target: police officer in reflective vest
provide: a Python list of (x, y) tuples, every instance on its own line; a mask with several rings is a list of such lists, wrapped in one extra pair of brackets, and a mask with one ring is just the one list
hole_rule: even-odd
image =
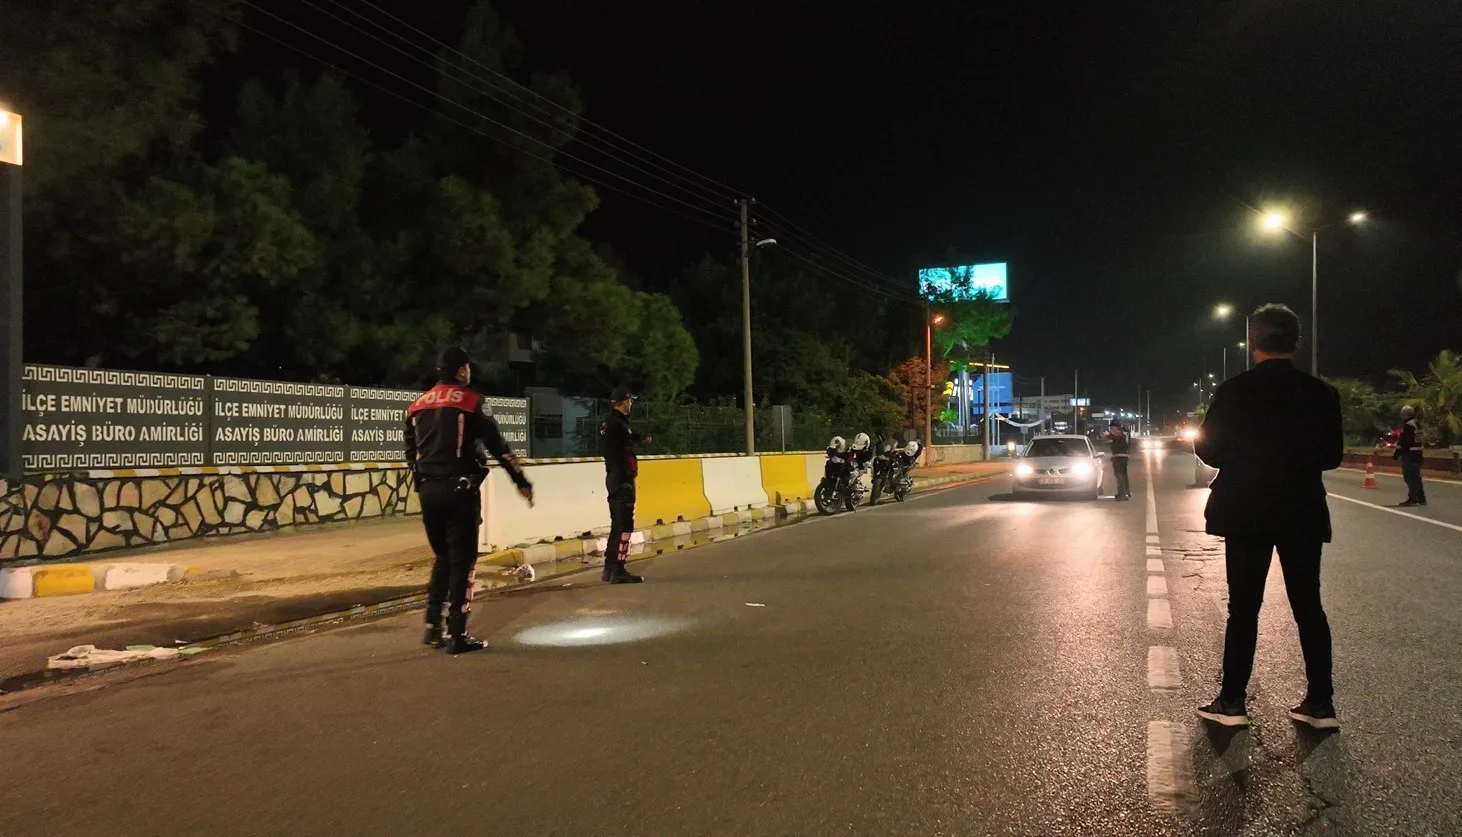
[(1427, 506), (1427, 500), (1421, 471), (1424, 459), (1424, 450), (1418, 434), (1419, 427), (1414, 408), (1408, 404), (1401, 409), (1403, 423), (1393, 456), (1401, 463), (1404, 480), (1408, 490), (1407, 500), (1399, 505), (1403, 507)]
[(640, 583), (644, 579), (625, 570), (634, 525), (636, 493), (635, 485), (638, 469), (634, 446), (650, 443), (651, 437), (642, 436), (631, 428), (628, 416), (637, 397), (626, 387), (617, 387), (611, 394), (612, 409), (600, 429), (602, 451), (606, 467), (606, 484), (611, 521), (611, 529), (606, 545), (602, 580), (613, 584)]
[[(467, 634), (466, 624), (471, 605), (480, 521), (480, 485), (485, 477), (488, 452), (500, 462), (524, 499), (532, 504), (533, 490), (498, 428), (482, 396), (467, 386), (471, 379), (470, 356), (463, 350), (454, 346), (440, 353), (437, 369), (439, 383), (416, 400), (407, 411), (405, 439), (407, 462), (414, 476), (427, 537), (435, 557), (427, 593), (425, 644), (456, 654), (482, 649), (486, 643)], [(448, 605), (445, 636), (442, 627), (443, 603)]]

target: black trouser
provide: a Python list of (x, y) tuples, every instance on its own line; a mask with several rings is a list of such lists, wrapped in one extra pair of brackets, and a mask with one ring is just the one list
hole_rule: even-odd
[(1125, 455), (1117, 455), (1112, 457), (1112, 464), (1117, 483), (1115, 493), (1116, 497), (1130, 496), (1130, 483), (1128, 470), (1129, 462), (1129, 457)]
[(427, 592), (426, 623), (431, 626), (441, 625), (443, 604), (448, 604), (447, 631), (449, 635), (465, 635), (467, 616), (471, 608), (481, 509), (476, 481), (456, 478), (432, 479), (418, 480), (423, 520), (428, 540), (435, 557)]
[(1405, 483), (1408, 489), (1408, 501), (1419, 502), (1426, 502), (1425, 491), (1421, 472), (1423, 464), (1420, 460), (1405, 454), (1401, 459), (1402, 471)]
[(605, 549), (605, 568), (610, 571), (616, 566), (623, 566), (629, 556), (632, 535), (634, 531), (636, 493), (633, 481), (616, 485), (611, 480), (606, 480), (611, 526)]
[(1327, 703), (1333, 696), (1331, 634), (1320, 596), (1320, 575), (1322, 544), (1318, 542), (1276, 543), (1273, 539), (1228, 537), (1225, 544), (1229, 607), (1224, 653), (1222, 700), (1244, 701), (1252, 671), (1257, 639), (1259, 615), (1272, 556), (1277, 547), (1286, 589), (1299, 634), (1308, 683), (1307, 699)]

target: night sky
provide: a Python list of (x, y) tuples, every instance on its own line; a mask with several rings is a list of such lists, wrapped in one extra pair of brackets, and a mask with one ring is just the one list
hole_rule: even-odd
[[(915, 268), (955, 256), (1010, 263), (1011, 296), (1019, 312), (1013, 333), (994, 348), (1025, 377), (1045, 375), (1050, 391), (1069, 390), (1073, 369), (1098, 402), (1132, 404), (1139, 384), (1155, 389), (1154, 410), (1190, 404), (1191, 383), (1205, 370), (1219, 372), (1219, 348), (1242, 340), (1242, 322), (1214, 322), (1212, 305), (1226, 301), (1245, 311), (1270, 300), (1289, 303), (1309, 322), (1309, 242), (1258, 236), (1252, 208), (1281, 202), (1302, 208), (1311, 225), (1341, 224), (1320, 234), (1321, 372), (1381, 379), (1390, 366), (1421, 367), (1439, 348), (1462, 348), (1462, 6), (1449, 2), (1211, 2), (1055, 5), (1006, 2), (905, 4), (784, 2), (608, 4), (545, 0), (501, 0), (495, 6), (527, 44), (529, 69), (568, 69), (583, 91), (589, 120), (760, 200), (849, 256), (916, 289)], [(602, 189), (604, 203), (584, 233), (612, 244), (652, 284), (662, 285), (702, 253), (735, 254), (734, 230), (716, 231)], [(449, 41), (466, 2), (385, 2), (385, 7)], [(1368, 210), (1372, 222), (1358, 230), (1342, 223), (1352, 209)], [(730, 220), (735, 192), (707, 187)], [(1243, 365), (1235, 347), (1229, 370)]]

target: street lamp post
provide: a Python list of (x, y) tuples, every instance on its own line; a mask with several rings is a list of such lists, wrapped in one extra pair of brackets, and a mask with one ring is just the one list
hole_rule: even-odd
[[(1318, 375), (1318, 232), (1336, 225), (1332, 224), (1325, 227), (1317, 227), (1308, 229), (1312, 255), (1311, 288), (1312, 293), (1311, 318), (1311, 327), (1309, 335), (1309, 342), (1311, 350), (1311, 375)], [(1275, 209), (1264, 212), (1260, 217), (1260, 226), (1267, 232), (1287, 232), (1301, 239), (1306, 237), (1292, 226), (1290, 213), (1284, 210)], [(1345, 222), (1354, 225), (1360, 225), (1368, 221), (1368, 214), (1363, 211), (1355, 211), (1349, 214)]]
[(23, 363), (23, 278), (22, 178), (23, 150), (22, 120), (20, 115), (0, 107), (0, 297), (4, 311), (0, 316), (0, 476), (19, 481), (22, 471), (22, 436), (23, 420), (21, 406)]
[(926, 449), (932, 446), (932, 406), (933, 398), (932, 375), (932, 327), (943, 322), (945, 318), (941, 313), (930, 318), (927, 302), (926, 304), (926, 421), (924, 445)]

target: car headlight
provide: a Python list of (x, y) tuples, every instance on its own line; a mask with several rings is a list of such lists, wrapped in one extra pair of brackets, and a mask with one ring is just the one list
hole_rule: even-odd
[(1089, 476), (1094, 473), (1094, 469), (1091, 463), (1085, 462), (1080, 462), (1072, 467), (1072, 472), (1078, 476)]
[(1030, 476), (1035, 472), (1031, 465), (1024, 463), (1022, 463), (1015, 466), (1015, 475), (1023, 477)]
[(1199, 431), (1195, 428), (1190, 428), (1184, 431), (1184, 438), (1190, 441), (1196, 440), (1199, 435)]

